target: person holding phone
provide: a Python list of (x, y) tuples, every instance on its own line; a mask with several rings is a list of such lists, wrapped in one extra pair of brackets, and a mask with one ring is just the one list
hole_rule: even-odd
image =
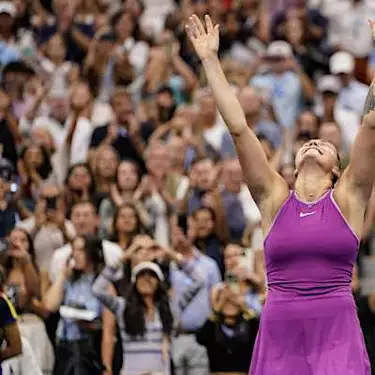
[(36, 264), (40, 271), (48, 270), (55, 250), (63, 246), (66, 242), (71, 240), (75, 235), (75, 230), (72, 223), (65, 219), (65, 209), (64, 198), (58, 185), (51, 183), (45, 183), (40, 187), (38, 200), (35, 211), (33, 216), (19, 223), (18, 227), (27, 231), (31, 236), (33, 240), (35, 249), (35, 258)]
[(242, 295), (232, 287), (236, 284), (225, 283), (213, 289), (211, 294), (212, 308), (212, 312), (209, 318), (201, 329), (197, 332), (197, 341), (207, 349), (209, 360), (211, 373), (246, 375), (249, 367), (252, 354), (252, 349), (255, 342), (259, 322), (254, 311), (248, 308)]
[[(350, 285), (364, 223), (365, 215), (374, 180), (375, 148), (375, 78), (369, 91), (364, 111), (364, 119), (353, 144), (350, 163), (341, 176), (339, 155), (334, 145), (324, 140), (314, 139), (307, 142), (297, 152), (295, 163), (296, 180), (294, 190), (290, 191), (286, 182), (270, 165), (256, 136), (247, 123), (242, 109), (223, 73), (218, 56), (219, 38), (219, 25), (214, 27), (209, 16), (205, 17), (205, 27), (196, 15), (190, 18), (187, 29), (190, 40), (202, 62), (210, 86), (220, 111), (234, 140), (246, 182), (261, 212), (265, 237), (264, 248), (266, 263), (268, 291), (250, 369), (250, 375), (297, 374), (370, 375), (371, 370)], [(375, 40), (375, 20), (371, 24)]]
[(95, 279), (104, 266), (104, 257), (101, 242), (96, 236), (88, 235), (80, 235), (75, 238), (72, 244), (72, 255), (61, 270), (60, 274), (43, 298), (43, 307), (51, 313), (61, 312), (56, 334), (56, 360), (53, 375), (72, 375), (78, 372), (82, 375), (99, 375), (105, 369), (100, 360), (100, 354), (98, 347), (97, 335), (100, 331), (100, 319), (102, 312), (101, 305), (92, 292), (92, 286)]
[[(5, 346), (1, 344), (0, 355), (0, 363), (8, 359), (16, 356), (21, 354), (22, 352), (21, 336), (17, 322), (17, 315), (13, 305), (9, 300), (7, 296), (3, 292), (3, 287), (5, 280), (5, 273), (4, 269), (0, 266), (0, 327), (1, 337), (0, 342), (2, 343), (7, 342)], [(0, 375), (2, 375), (2, 370), (0, 366)]]

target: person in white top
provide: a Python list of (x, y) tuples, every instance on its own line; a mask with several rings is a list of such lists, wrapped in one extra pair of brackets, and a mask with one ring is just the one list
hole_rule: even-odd
[[(70, 219), (78, 235), (87, 234), (96, 234), (98, 228), (99, 220), (95, 206), (90, 201), (83, 201), (73, 205)], [(49, 269), (49, 278), (53, 283), (62, 268), (66, 263), (72, 252), (72, 248), (71, 243), (66, 243), (65, 245), (55, 251), (52, 258)], [(122, 249), (116, 244), (106, 240), (102, 241), (104, 259), (106, 264), (113, 264), (121, 257)]]
[(333, 121), (338, 124), (342, 132), (343, 148), (346, 153), (349, 151), (353, 142), (360, 125), (361, 117), (355, 112), (343, 106), (341, 102), (338, 100), (341, 90), (341, 85), (339, 79), (334, 76), (323, 76), (318, 83), (318, 90), (321, 96), (321, 106), (318, 105), (315, 110), (317, 115), (321, 117), (323, 122), (329, 122)]
[(354, 58), (350, 53), (341, 51), (343, 52), (338, 52), (333, 55), (330, 60), (330, 72), (339, 78), (341, 82), (342, 88), (339, 94), (338, 101), (341, 106), (346, 109), (355, 112), (358, 116), (362, 116), (365, 101), (368, 91), (368, 86), (358, 81), (354, 78), (355, 62)]

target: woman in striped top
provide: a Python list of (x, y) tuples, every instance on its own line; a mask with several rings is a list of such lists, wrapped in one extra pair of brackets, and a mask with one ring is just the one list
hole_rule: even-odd
[(170, 375), (170, 360), (169, 345), (174, 323), (174, 318), (180, 315), (203, 286), (203, 278), (195, 268), (187, 264), (181, 254), (165, 249), (165, 254), (179, 265), (191, 278), (191, 282), (182, 296), (179, 300), (169, 300), (168, 294), (163, 273), (158, 265), (152, 262), (142, 262), (132, 269), (131, 284), (124, 296), (114, 296), (108, 291), (108, 287), (115, 279), (121, 263), (113, 267), (107, 266), (95, 282), (93, 286), (94, 295), (109, 309), (116, 315), (120, 329), (123, 351), (123, 366), (121, 374), (125, 375), (136, 375), (149, 372), (159, 372)]

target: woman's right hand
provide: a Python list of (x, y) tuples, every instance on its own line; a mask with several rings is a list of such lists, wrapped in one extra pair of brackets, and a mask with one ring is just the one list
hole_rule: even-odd
[(208, 59), (212, 57), (216, 57), (218, 52), (219, 46), (219, 25), (213, 26), (212, 21), (208, 15), (205, 16), (206, 29), (200, 19), (194, 14), (193, 16), (189, 18), (189, 22), (186, 26), (186, 30), (189, 38), (197, 54), (202, 61)]

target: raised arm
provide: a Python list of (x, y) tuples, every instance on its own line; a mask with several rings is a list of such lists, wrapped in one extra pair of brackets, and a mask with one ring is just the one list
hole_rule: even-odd
[(243, 110), (233, 90), (229, 84), (224, 74), (218, 57), (219, 37), (219, 25), (213, 26), (209, 16), (205, 16), (206, 28), (195, 14), (189, 19), (189, 23), (186, 27), (189, 38), (202, 62), (208, 82), (213, 94), (219, 110), (226, 124), (235, 144), (246, 182), (255, 200), (263, 214), (265, 214), (263, 204), (270, 199), (272, 194), (281, 194), (281, 203), (288, 195), (288, 189), (285, 182), (273, 169), (269, 164), (261, 146), (256, 136), (247, 124)]
[(97, 278), (94, 283), (92, 289), (95, 296), (101, 303), (113, 313), (117, 315), (125, 308), (125, 299), (117, 296), (113, 294), (110, 290), (111, 282), (115, 281), (117, 272), (118, 274), (119, 267), (115, 266), (106, 266), (102, 272)]
[[(354, 228), (361, 234), (363, 227), (363, 219), (364, 213), (371, 195), (375, 174), (375, 78), (374, 78), (369, 89), (364, 108), (362, 124), (353, 143), (350, 156), (350, 162), (341, 179), (337, 188), (337, 193), (338, 199), (349, 205), (349, 222), (353, 221), (356, 226), (357, 217), (351, 218), (357, 213), (361, 215), (360, 222), (360, 227)], [(375, 35), (375, 21), (370, 21), (374, 37)]]

